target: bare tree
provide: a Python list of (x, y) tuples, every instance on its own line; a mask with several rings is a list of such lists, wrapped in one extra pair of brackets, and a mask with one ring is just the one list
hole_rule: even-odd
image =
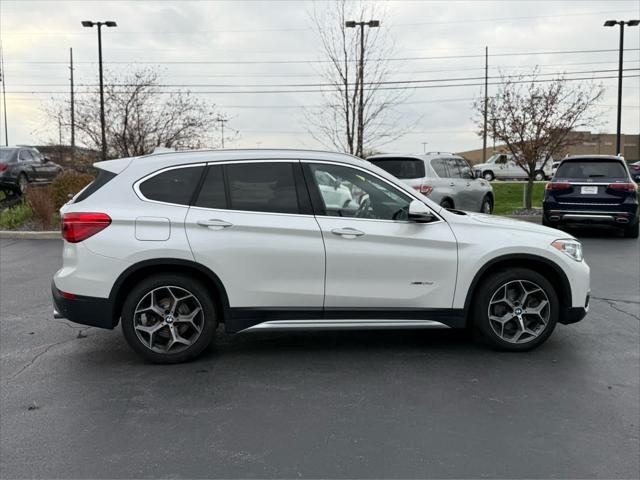
[[(160, 90), (160, 77), (157, 71), (150, 69), (143, 69), (116, 79), (105, 85), (105, 115), (107, 146), (107, 155), (111, 158), (137, 156), (150, 153), (158, 146), (173, 148), (201, 148), (207, 146), (218, 146), (219, 137), (217, 120), (221, 114), (215, 110), (215, 106), (195, 97), (189, 91), (165, 92)], [(86, 95), (77, 96), (75, 104), (75, 126), (79, 143), (91, 148), (100, 149), (101, 145), (100, 112), (98, 95)], [(59, 112), (67, 110), (67, 105), (61, 105), (59, 101), (54, 100), (44, 108), (50, 118), (60, 119)], [(69, 126), (68, 114), (63, 116), (62, 125)]]
[[(562, 76), (549, 80), (539, 80), (537, 68), (531, 74), (507, 75), (501, 72), (498, 91), (489, 101), (487, 109), (487, 135), (504, 143), (507, 149), (513, 156), (518, 166), (526, 172), (528, 179), (526, 193), (525, 208), (531, 209), (534, 178), (537, 172), (544, 169), (550, 159), (563, 153), (568, 146), (579, 141), (579, 137), (572, 133), (577, 129), (597, 124), (597, 117), (590, 113), (590, 109), (601, 97), (604, 90), (602, 86), (591, 83), (572, 84)], [(478, 135), (482, 136), (483, 132), (484, 99), (475, 101), (474, 107), (477, 117)]]
[[(380, 18), (381, 12), (377, 12), (373, 4), (358, 1), (334, 0), (327, 3), (324, 8), (315, 8), (311, 14), (312, 22), (319, 36), (324, 57), (327, 61), (319, 69), (319, 74), (330, 85), (322, 92), (323, 102), (321, 109), (305, 111), (307, 127), (312, 137), (325, 146), (362, 157), (366, 150), (373, 150), (402, 136), (408, 130), (402, 127), (403, 119), (392, 109), (409, 93), (405, 90), (384, 90), (384, 83), (391, 72), (388, 59), (393, 57), (395, 49), (393, 43), (385, 34), (384, 28), (364, 28), (363, 77), (358, 67), (361, 55), (360, 29), (345, 28), (345, 21), (368, 21)], [(359, 108), (361, 96), (363, 108)], [(363, 88), (359, 87), (362, 79)]]

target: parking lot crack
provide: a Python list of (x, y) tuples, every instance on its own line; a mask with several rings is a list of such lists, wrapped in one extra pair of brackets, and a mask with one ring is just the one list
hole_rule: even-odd
[(46, 346), (42, 351), (38, 353), (29, 361), (21, 368), (14, 374), (8, 378), (8, 382), (12, 381), (33, 365), (38, 359), (47, 353), (53, 348), (57, 346), (65, 343), (70, 340), (64, 340), (64, 341), (53, 343)]
[[(627, 315), (640, 321), (640, 316), (629, 312), (621, 308), (616, 305), (617, 300), (612, 300), (601, 298), (594, 297), (594, 300), (598, 300), (603, 302), (610, 306), (613, 309), (619, 312)], [(629, 303), (635, 304), (635, 302), (626, 302)]]

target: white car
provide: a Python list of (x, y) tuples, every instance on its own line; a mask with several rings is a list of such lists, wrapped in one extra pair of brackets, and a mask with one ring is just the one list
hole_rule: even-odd
[[(527, 179), (527, 174), (524, 169), (519, 166), (516, 162), (512, 154), (499, 153), (492, 156), (484, 163), (474, 165), (474, 169), (480, 173), (480, 176), (489, 182), (495, 179), (517, 179), (522, 180)], [(542, 160), (538, 162), (534, 174), (534, 179), (538, 182), (552, 177), (552, 169), (553, 159), (549, 158), (546, 163)]]
[[(83, 324), (112, 329), (121, 323), (124, 336), (134, 350), (153, 362), (172, 363), (195, 357), (207, 347), (220, 323), (228, 333), (259, 329), (338, 328), (475, 327), (492, 347), (515, 351), (527, 350), (544, 343), (558, 323), (576, 323), (586, 315), (589, 299), (589, 269), (582, 256), (581, 244), (563, 231), (499, 217), (446, 210), (369, 162), (348, 155), (311, 151), (281, 150), (239, 150), (166, 153), (96, 163), (98, 178), (61, 209), (64, 242), (63, 265), (53, 278), (54, 316)], [(356, 209), (324, 201), (325, 191), (318, 186), (318, 172), (325, 172), (355, 193)]]

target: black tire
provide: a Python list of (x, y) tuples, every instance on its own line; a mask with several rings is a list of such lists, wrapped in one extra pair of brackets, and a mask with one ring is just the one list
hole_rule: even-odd
[(27, 187), (28, 185), (28, 181), (27, 177), (24, 173), (20, 173), (18, 176), (15, 191), (16, 195), (21, 196), (23, 196), (26, 192)]
[(625, 238), (637, 238), (639, 237), (640, 229), (640, 220), (636, 220), (634, 224), (631, 225), (624, 228), (623, 234)]
[(493, 210), (493, 202), (492, 198), (488, 195), (485, 195), (482, 202), (481, 206), (480, 213), (491, 214)]
[(544, 172), (539, 170), (534, 172), (534, 180), (537, 181), (541, 181), (545, 180), (546, 176), (545, 176)]
[[(198, 281), (186, 275), (168, 273), (154, 275), (145, 279), (133, 288), (124, 302), (121, 314), (122, 330), (125, 338), (130, 347), (147, 360), (154, 363), (169, 364), (185, 362), (198, 356), (209, 346), (214, 337), (217, 326), (217, 319), (215, 306), (208, 290)], [(191, 345), (175, 353), (168, 352), (162, 353), (153, 350), (139, 339), (134, 326), (136, 308), (141, 300), (153, 290), (168, 286), (184, 290), (193, 295), (202, 308), (201, 331)], [(163, 327), (165, 336), (168, 336), (169, 325)], [(177, 328), (177, 320), (173, 328)]]
[(482, 177), (486, 180), (488, 181), (492, 181), (496, 178), (495, 177), (492, 171), (486, 171), (482, 173)]
[[(506, 351), (527, 351), (535, 348), (547, 340), (555, 328), (560, 311), (560, 304), (556, 291), (550, 282), (543, 276), (532, 270), (524, 268), (515, 268), (497, 271), (481, 281), (474, 299), (472, 315), (473, 324), (485, 342), (495, 349)], [(527, 286), (534, 285), (540, 287), (548, 300), (544, 312), (548, 317), (546, 323), (539, 329), (537, 336), (522, 335), (527, 340), (522, 343), (516, 343), (503, 339), (494, 329), (489, 318), (490, 301), (495, 294), (499, 295), (504, 285), (519, 281), (523, 281)], [(519, 322), (515, 318), (505, 323), (503, 333), (509, 327), (519, 327)], [(523, 313), (522, 317), (527, 322), (534, 317)], [(536, 299), (532, 298), (524, 303)], [(521, 307), (527, 308), (527, 304)], [(506, 324), (513, 321), (511, 325)]]
[(452, 201), (448, 199), (445, 199), (440, 202), (441, 207), (445, 208), (446, 209), (450, 209), (454, 208), (454, 205)]

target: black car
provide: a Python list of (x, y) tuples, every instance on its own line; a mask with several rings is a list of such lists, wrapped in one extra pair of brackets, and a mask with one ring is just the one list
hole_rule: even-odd
[(31, 147), (0, 147), (0, 188), (4, 193), (22, 195), (25, 191), (29, 183), (50, 183), (62, 170), (62, 166), (52, 162), (35, 148)]
[(564, 225), (604, 224), (622, 228), (626, 237), (637, 238), (639, 233), (637, 185), (632, 179), (626, 164), (622, 158), (615, 156), (596, 155), (568, 157), (561, 162), (552, 180), (546, 187), (543, 205), (543, 225), (557, 227)]

